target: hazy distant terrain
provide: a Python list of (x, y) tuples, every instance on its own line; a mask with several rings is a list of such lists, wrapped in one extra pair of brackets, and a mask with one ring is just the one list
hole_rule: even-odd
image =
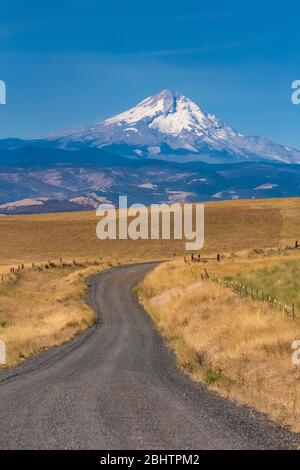
[(138, 202), (146, 204), (164, 202), (188, 202), (251, 198), (288, 197), (300, 196), (300, 165), (283, 164), (270, 162), (244, 162), (232, 164), (209, 164), (202, 162), (178, 163), (152, 159), (132, 159), (110, 154), (101, 149), (85, 149), (75, 152), (56, 149), (41, 149), (37, 147), (27, 147), (13, 150), (0, 150), (0, 213), (29, 213), (89, 210), (95, 209), (101, 202), (110, 202), (117, 203), (119, 194), (129, 195), (129, 202)]

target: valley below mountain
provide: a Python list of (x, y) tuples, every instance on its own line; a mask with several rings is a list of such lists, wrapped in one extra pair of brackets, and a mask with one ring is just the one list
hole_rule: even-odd
[(107, 202), (117, 204), (119, 195), (127, 195), (129, 204), (138, 202), (148, 205), (152, 203), (173, 203), (260, 198), (295, 197), (300, 196), (300, 165), (295, 165), (266, 162), (243, 162), (236, 164), (209, 164), (202, 162), (178, 163), (152, 159), (131, 159), (109, 154), (101, 149), (86, 149), (75, 152), (53, 149), (40, 149), (36, 147), (28, 147), (10, 151), (0, 150), (0, 214), (77, 211), (96, 209), (99, 204)]

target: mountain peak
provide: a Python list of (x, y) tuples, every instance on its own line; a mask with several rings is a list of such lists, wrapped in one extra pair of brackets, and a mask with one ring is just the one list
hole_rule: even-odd
[(176, 106), (179, 99), (187, 99), (181, 95), (173, 90), (165, 89), (158, 93), (149, 97), (138, 103), (135, 107), (131, 108), (127, 111), (119, 114), (115, 116), (104, 121), (103, 124), (106, 125), (116, 124), (118, 122), (127, 122), (128, 124), (132, 124), (144, 119), (150, 121), (157, 116), (161, 114), (166, 115), (164, 114), (173, 113), (176, 111)]
[(252, 160), (272, 160), (289, 163), (300, 163), (300, 151), (276, 144), (264, 138), (243, 135), (214, 115), (203, 111), (196, 103), (185, 96), (171, 89), (164, 89), (158, 93), (150, 96), (128, 110), (110, 118), (83, 129), (63, 134), (51, 136), (49, 140), (63, 148), (77, 149), (85, 146), (98, 147), (105, 147), (122, 155), (132, 157), (154, 157), (163, 159), (198, 160), (209, 162), (221, 162), (225, 163)]
[(172, 100), (179, 98), (181, 95), (176, 91), (172, 89), (163, 89), (163, 90), (156, 94), (148, 98), (158, 99), (157, 100), (161, 99)]
[(174, 112), (176, 109), (176, 104), (178, 100), (181, 97), (179, 93), (173, 90), (166, 89), (154, 95), (147, 98), (138, 104), (137, 107), (141, 106), (142, 107), (146, 106), (146, 107), (150, 106), (151, 107), (156, 105), (160, 108), (162, 112)]
[(103, 124), (106, 126), (127, 124), (128, 125), (134, 125), (141, 121), (148, 124), (149, 128), (156, 129), (157, 131), (176, 136), (183, 131), (189, 131), (193, 132), (199, 128), (205, 128), (220, 123), (215, 116), (207, 115), (200, 109), (198, 105), (189, 99), (173, 90), (166, 89), (145, 99), (132, 108), (125, 112), (104, 121)]

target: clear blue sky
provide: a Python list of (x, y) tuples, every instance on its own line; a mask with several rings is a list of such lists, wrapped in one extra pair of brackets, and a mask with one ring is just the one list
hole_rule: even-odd
[(300, 78), (300, 30), (299, 26), (300, 2), (287, 0), (266, 1), (262, 0), (243, 1), (159, 0), (144, 1), (58, 0), (46, 1), (0, 0), (0, 78), (7, 82), (7, 105), (0, 107), (0, 137), (16, 136), (27, 137), (79, 126), (107, 117), (126, 109), (142, 99), (165, 88), (172, 88), (195, 100), (207, 111), (214, 113), (242, 132), (263, 135), (279, 142), (300, 148), (300, 108), (291, 104), (291, 82)]

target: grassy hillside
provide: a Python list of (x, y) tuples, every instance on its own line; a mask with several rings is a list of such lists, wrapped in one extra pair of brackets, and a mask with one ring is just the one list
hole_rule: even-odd
[[(225, 396), (251, 406), (300, 432), (300, 367), (292, 364), (292, 343), (300, 337), (300, 318), (294, 321), (279, 311), (272, 309), (267, 302), (256, 301), (241, 296), (228, 289), (209, 280), (201, 279), (200, 275), (204, 265), (184, 263), (178, 260), (161, 265), (148, 275), (137, 291), (142, 301), (170, 346), (175, 351), (179, 366), (194, 379), (203, 382)], [(288, 285), (294, 269), (298, 272), (300, 258), (284, 262), (282, 269), (277, 256), (277, 268), (272, 267), (266, 277), (259, 270), (257, 278), (269, 285), (269, 282), (282, 286), (281, 294), (288, 293), (293, 295)], [(268, 264), (269, 259), (265, 258), (259, 261)], [(299, 292), (299, 277), (295, 293)], [(251, 273), (255, 272), (253, 263)]]
[(274, 298), (280, 299), (284, 302), (290, 305), (294, 303), (298, 312), (300, 313), (300, 258), (295, 259), (291, 259), (270, 263), (266, 262), (266, 266), (257, 268), (258, 269), (248, 267), (243, 270), (239, 270), (235, 275), (227, 277), (230, 279), (236, 279), (242, 283), (254, 288), (258, 288), (263, 291), (268, 293)]
[[(256, 254), (252, 252), (248, 253), (248, 256), (238, 256), (231, 258), (225, 259), (220, 263), (216, 262), (212, 262), (206, 267), (209, 273), (215, 273), (219, 278), (226, 279), (240, 282), (250, 288), (256, 289), (267, 294), (283, 303), (290, 305), (295, 304), (298, 316), (300, 316), (300, 249), (296, 250), (267, 250), (263, 253)], [(194, 271), (198, 273), (203, 272), (203, 264), (193, 266)]]
[[(93, 212), (81, 212), (43, 215), (5, 216), (0, 217), (0, 264), (9, 264), (45, 260), (63, 257), (67, 259), (104, 256), (112, 258), (139, 257), (143, 259), (160, 258), (172, 257), (174, 252), (178, 254), (184, 254), (184, 241), (139, 241), (113, 241), (109, 240), (101, 241), (96, 237), (96, 225), (98, 220)], [(286, 199), (239, 201), (218, 202), (205, 204), (205, 243), (204, 252), (210, 253), (223, 252), (231, 253), (239, 250), (273, 246), (288, 243), (293, 243), (300, 235), (299, 231), (300, 211), (300, 199)]]
[(94, 323), (95, 315), (92, 309), (84, 302), (83, 295), (87, 292), (86, 279), (94, 273), (107, 268), (107, 263), (89, 266), (67, 266), (33, 271), (27, 270), (17, 275), (12, 275), (10, 280), (0, 285), (0, 297), (1, 301), (0, 318), (0, 339), (5, 342), (7, 355), (6, 360), (8, 366), (16, 364), (26, 358), (46, 348), (57, 345), (69, 340), (76, 334), (90, 326)]
[[(5, 275), (4, 282), (0, 282), (0, 339), (6, 343), (8, 366), (16, 364), (39, 351), (70, 340), (74, 335), (93, 324), (95, 318), (94, 313), (83, 300), (88, 276), (111, 265), (142, 260), (172, 258), (176, 252), (176, 259), (162, 265), (147, 277), (138, 290), (140, 297), (170, 345), (176, 353), (179, 365), (196, 380), (201, 381), (228, 397), (267, 413), (273, 418), (300, 432), (300, 402), (300, 369), (291, 363), (292, 342), (300, 337), (300, 319), (293, 321), (278, 311), (273, 311), (268, 304), (245, 298), (211, 281), (200, 278), (205, 268), (223, 278), (237, 279), (248, 285), (262, 289), (284, 302), (296, 304), (297, 314), (300, 308), (300, 250), (286, 250), (281, 248), (300, 239), (300, 199), (217, 202), (205, 204), (205, 247), (201, 254), (219, 253), (227, 255), (221, 262), (211, 261), (207, 263), (183, 263), (184, 241), (110, 241), (100, 241), (96, 236), (97, 217), (91, 212), (0, 217), (0, 276)], [(51, 269), (45, 269), (45, 261), (60, 259), (70, 262), (68, 266), (59, 263)], [(26, 269), (7, 275), (11, 266), (24, 264)], [(32, 261), (43, 264), (41, 269), (31, 269)], [(81, 260), (82, 266), (72, 262)]]

